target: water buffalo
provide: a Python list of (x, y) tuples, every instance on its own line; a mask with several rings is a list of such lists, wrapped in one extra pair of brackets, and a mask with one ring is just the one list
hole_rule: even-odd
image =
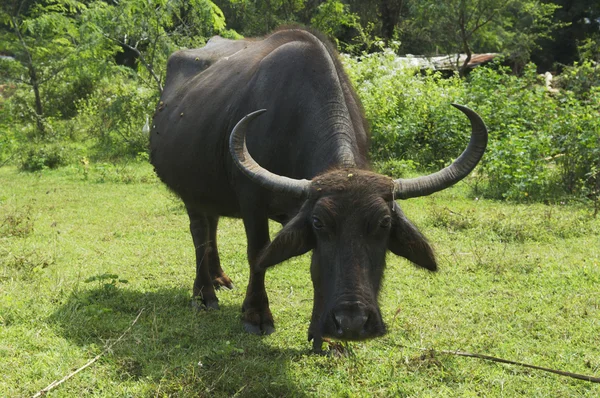
[[(311, 274), (314, 290), (313, 313), (308, 333), (315, 351), (320, 351), (324, 336), (346, 340), (360, 340), (382, 335), (386, 330), (377, 304), (387, 250), (431, 271), (437, 270), (436, 257), (427, 241), (405, 216), (395, 200), (432, 194), (461, 180), (476, 166), (484, 152), (487, 142), (487, 130), (479, 116), (470, 109), (455, 104), (470, 120), (472, 127), (470, 143), (462, 155), (448, 167), (431, 175), (412, 179), (393, 179), (370, 171), (367, 158), (368, 128), (359, 101), (331, 45), (306, 29), (280, 30), (260, 40), (229, 40), (214, 36), (202, 49), (178, 51), (169, 58), (165, 88), (155, 114), (150, 134), (151, 160), (161, 180), (182, 198), (188, 213), (196, 255), (196, 276), (193, 288), (193, 297), (208, 308), (219, 308), (215, 288), (232, 286), (231, 279), (222, 271), (217, 250), (216, 232), (219, 216), (242, 217), (246, 232), (250, 278), (242, 308), (244, 328), (250, 333), (269, 334), (275, 330), (264, 282), (267, 267), (312, 250)], [(269, 218), (285, 225), (271, 243), (269, 236)]]

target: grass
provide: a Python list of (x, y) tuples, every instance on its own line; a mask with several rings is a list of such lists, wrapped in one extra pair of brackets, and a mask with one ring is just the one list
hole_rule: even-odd
[(430, 197), (401, 202), (406, 213), (429, 238), (438, 253), (441, 271), (433, 276), (390, 254), (380, 305), (390, 333), (376, 340), (337, 346), (342, 355), (325, 357), (310, 354), (306, 337), (312, 298), (308, 255), (274, 267), (267, 275), (267, 287), (277, 330), (272, 336), (258, 337), (244, 333), (239, 316), (247, 279), (244, 230), (240, 220), (221, 219), (218, 240), (223, 267), (238, 288), (220, 293), (221, 311), (195, 312), (189, 304), (194, 273), (194, 260), (186, 213), (176, 197), (157, 181), (147, 164), (125, 166), (77, 167), (23, 174), (8, 166), (0, 169), (0, 397), (29, 396), (86, 363), (127, 329), (142, 307), (145, 312), (124, 339), (96, 363), (48, 394), (54, 397), (91, 396), (105, 397), (204, 396), (419, 396), (478, 396), (599, 397), (600, 386), (535, 370), (420, 350), (461, 350), (480, 353), (589, 375), (600, 375), (600, 220), (591, 218), (589, 210), (571, 206), (513, 205), (469, 197), (465, 184)]

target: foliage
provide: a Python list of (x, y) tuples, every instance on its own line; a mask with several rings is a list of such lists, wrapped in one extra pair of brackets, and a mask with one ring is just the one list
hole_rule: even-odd
[[(532, 65), (524, 66), (529, 54), (554, 29), (566, 29), (564, 10), (557, 10), (557, 4), (568, 7), (568, 0), (554, 1), (524, 0), (454, 0), (446, 2), (403, 0), (273, 0), (266, 2), (243, 0), (122, 0), (118, 2), (58, 0), (39, 2), (10, 0), (0, 5), (0, 42), (2, 46), (0, 91), (0, 166), (11, 162), (24, 170), (35, 171), (88, 161), (96, 164), (85, 168), (87, 173), (98, 168), (111, 175), (108, 165), (139, 156), (147, 150), (147, 136), (141, 129), (148, 122), (163, 87), (168, 56), (177, 49), (202, 46), (210, 35), (240, 38), (235, 29), (246, 35), (265, 34), (278, 24), (299, 23), (311, 24), (335, 40), (340, 48), (359, 57), (343, 57), (361, 97), (373, 131), (372, 157), (383, 171), (391, 174), (440, 169), (463, 150), (468, 128), (465, 118), (448, 104), (452, 102), (467, 104), (477, 110), (489, 125), (492, 141), (476, 177), (475, 187), (491, 197), (519, 200), (561, 200), (565, 196), (599, 203), (598, 129), (598, 33), (589, 33), (579, 44), (580, 61), (556, 77), (553, 91), (547, 90)], [(520, 76), (498, 65), (474, 71), (468, 79), (409, 69), (394, 54), (411, 49), (424, 53), (449, 52), (502, 51), (519, 64)], [(567, 12), (586, 17), (595, 15), (596, 7), (578, 7)], [(590, 27), (598, 21), (589, 19)]]
[[(164, 79), (167, 57), (182, 46), (201, 46), (205, 41), (205, 37), (220, 33), (233, 38), (236, 34), (226, 31), (223, 12), (209, 0), (162, 1), (128, 0), (112, 3), (98, 1), (85, 3), (66, 0), (52, 0), (48, 2), (31, 4), (14, 1), (4, 4), (1, 9), (0, 42), (7, 43), (4, 49), (15, 58), (1, 57), (2, 80), (14, 88), (0, 106), (0, 126), (6, 127), (0, 138), (0, 162), (17, 161), (24, 170), (38, 170), (45, 167), (55, 167), (77, 158), (78, 143), (92, 147), (78, 155), (105, 158), (136, 155), (146, 149), (147, 137), (141, 133), (141, 127), (157, 101)], [(132, 68), (116, 65), (118, 60)], [(14, 152), (22, 154), (15, 158)]]
[[(475, 185), (488, 197), (516, 200), (544, 200), (557, 201), (569, 197), (597, 200), (599, 160), (600, 156), (599, 91), (596, 87), (578, 98), (577, 92), (562, 90), (554, 93), (547, 89), (542, 78), (536, 74), (535, 65), (527, 65), (522, 76), (516, 76), (507, 68), (499, 65), (475, 69), (466, 81), (455, 76), (445, 80), (437, 73), (419, 73), (402, 65), (392, 52), (373, 54), (354, 59), (349, 57), (344, 58), (363, 103), (372, 128), (372, 155), (375, 160), (383, 163), (402, 161), (429, 170), (439, 169), (458, 156), (465, 146), (468, 128), (464, 116), (448, 105), (453, 102), (465, 104), (476, 110), (484, 119), (490, 132), (490, 141), (477, 177), (485, 183)], [(394, 167), (385, 165), (379, 167), (384, 171)]]
[(483, 169), (489, 180), (488, 193), (493, 197), (519, 200), (549, 198), (560, 196), (560, 191), (555, 170), (549, 162), (557, 154), (551, 145), (553, 136), (551, 120), (547, 115), (556, 114), (558, 104), (552, 100), (535, 71), (535, 66), (529, 64), (522, 77), (513, 76), (507, 68), (482, 68), (474, 71), (470, 76), (471, 80), (468, 89), (469, 99), (483, 116), (490, 130), (489, 150), (484, 159)]
[(600, 197), (600, 117), (600, 87), (594, 86), (587, 97), (589, 101), (580, 101), (575, 94), (567, 91), (560, 97), (561, 105), (558, 111), (558, 117), (554, 120), (553, 129), (555, 133), (553, 145), (559, 153), (556, 157), (556, 162), (560, 169), (563, 187), (569, 194), (587, 198), (593, 201), (597, 210)]
[(48, 144), (34, 145), (30, 146), (21, 160), (21, 169), (25, 171), (39, 171), (47, 168), (52, 169), (60, 167), (58, 166), (63, 166), (68, 163), (65, 158), (65, 147), (60, 143), (55, 143), (53, 144)]
[(594, 103), (594, 91), (600, 87), (600, 33), (586, 39), (579, 47), (579, 61), (570, 66), (565, 66), (562, 73), (558, 77), (558, 87), (565, 89), (573, 93), (579, 99)]
[(21, 129), (25, 126), (19, 125), (17, 128), (18, 121), (17, 114), (7, 99), (14, 95), (17, 86), (13, 84), (11, 85), (7, 84), (7, 85), (0, 86), (0, 131), (2, 132), (0, 135), (0, 166), (1, 166), (9, 162), (15, 155), (15, 147), (16, 149), (19, 134), (15, 130)]
[(518, 67), (522, 67), (529, 59), (530, 52), (536, 48), (538, 39), (546, 36), (559, 25), (552, 22), (552, 15), (558, 6), (544, 3), (539, 0), (458, 0), (443, 1), (427, 0), (410, 2), (410, 7), (414, 16), (410, 28), (416, 31), (415, 33), (421, 36), (419, 43), (426, 46), (420, 53), (431, 53), (440, 51), (445, 54), (462, 53), (468, 55), (463, 65), (457, 65), (462, 71), (474, 52), (502, 52), (510, 57), (511, 61)]
[(158, 0), (125, 0), (112, 5), (101, 2), (93, 3), (94, 9), (89, 15), (88, 21), (103, 38), (119, 46), (125, 58), (124, 62), (135, 68), (144, 84), (161, 91), (166, 69), (166, 60), (171, 53), (183, 46), (196, 47), (204, 44), (205, 38), (225, 31), (225, 21), (222, 11), (210, 0), (180, 0), (176, 1)]
[(327, 0), (318, 6), (315, 14), (311, 20), (311, 25), (329, 37), (334, 38), (344, 36), (345, 31), (349, 29), (361, 29), (357, 16), (349, 11), (349, 6), (344, 4), (338, 0)]
[(553, 16), (553, 21), (561, 27), (547, 37), (539, 41), (540, 49), (532, 53), (532, 60), (543, 70), (550, 70), (560, 72), (564, 66), (568, 66), (581, 59), (581, 52), (579, 48), (582, 44), (591, 39), (597, 43), (592, 47), (599, 50), (600, 46), (600, 2), (596, 0), (541, 0), (545, 3), (554, 4), (560, 7), (556, 11)]
[(85, 124), (87, 136), (94, 142), (90, 155), (95, 159), (115, 159), (120, 157), (131, 158), (135, 157), (138, 153), (147, 151), (148, 139), (147, 133), (143, 132), (144, 123), (151, 123), (151, 117), (158, 99), (158, 92), (153, 89), (137, 85), (125, 75), (115, 75), (110, 81), (106, 80), (99, 84), (98, 88), (87, 100), (80, 102), (80, 115), (78, 119), (78, 124)]
[(309, 19), (302, 18), (306, 3), (311, 0), (272, 0), (266, 1), (244, 0), (215, 0), (214, 2), (223, 12), (226, 17), (227, 26), (245, 36), (263, 36), (281, 25), (287, 25), (297, 23), (307, 23)]
[(438, 73), (415, 74), (417, 71), (399, 62), (394, 53), (388, 51), (383, 53), (370, 54), (355, 59), (348, 57), (344, 58), (350, 77), (355, 84), (371, 126), (373, 139), (371, 154), (375, 160), (399, 159), (412, 161), (424, 168), (435, 168), (455, 157), (463, 148), (463, 140), (458, 132), (464, 132), (464, 124), (460, 113), (448, 106), (448, 102), (460, 102), (457, 98), (463, 95), (464, 88), (460, 79), (456, 76), (446, 80)]
[(77, 112), (73, 105), (78, 99), (83, 98), (91, 91), (95, 80), (106, 68), (92, 60), (104, 59), (112, 49), (97, 43), (81, 27), (78, 18), (88, 12), (86, 5), (82, 2), (67, 0), (52, 0), (47, 2), (31, 4), (13, 1), (4, 4), (0, 11), (0, 19), (7, 28), (0, 30), (0, 41), (7, 44), (4, 51), (14, 55), (15, 62), (5, 61), (0, 64), (3, 74), (7, 80), (18, 84), (30, 86), (33, 92), (33, 97), (21, 96), (14, 99), (27, 99), (23, 104), (25, 121), (36, 123), (38, 136), (48, 135), (46, 117), (72, 117)]

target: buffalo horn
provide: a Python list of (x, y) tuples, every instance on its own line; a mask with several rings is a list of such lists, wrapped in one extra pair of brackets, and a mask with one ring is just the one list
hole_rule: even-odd
[(485, 151), (488, 139), (487, 129), (483, 121), (477, 113), (467, 107), (455, 104), (451, 104), (464, 113), (470, 119), (472, 130), (470, 141), (464, 152), (451, 164), (445, 168), (435, 173), (425, 176), (409, 179), (398, 179), (394, 181), (394, 190), (395, 198), (401, 199), (405, 199), (422, 196), (426, 196), (449, 187), (466, 177), (475, 167), (479, 162)]
[(246, 144), (246, 134), (249, 123), (258, 116), (265, 112), (267, 109), (262, 109), (253, 112), (242, 118), (235, 126), (230, 136), (230, 153), (235, 163), (240, 170), (253, 181), (264, 188), (274, 192), (290, 195), (299, 198), (306, 197), (310, 184), (310, 180), (298, 180), (275, 174), (261, 167), (251, 156), (248, 151)]

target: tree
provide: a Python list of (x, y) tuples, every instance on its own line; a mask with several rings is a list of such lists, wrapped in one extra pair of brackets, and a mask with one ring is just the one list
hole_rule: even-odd
[(279, 26), (301, 22), (307, 24), (310, 20), (311, 14), (306, 14), (305, 6), (307, 1), (316, 6), (322, 2), (318, 0), (264, 0), (260, 1), (252, 0), (215, 0), (214, 3), (223, 11), (226, 18), (228, 27), (246, 36), (259, 36), (267, 34)]
[(0, 9), (0, 23), (5, 27), (0, 32), (0, 39), (6, 46), (5, 51), (14, 57), (17, 63), (9, 63), (5, 61), (1, 65), (4, 79), (11, 80), (31, 86), (34, 96), (33, 112), (38, 132), (44, 136), (46, 132), (44, 121), (45, 111), (42, 91), (44, 86), (53, 80), (70, 65), (79, 48), (77, 27), (71, 16), (80, 11), (85, 7), (82, 3), (75, 1), (51, 0), (43, 4), (22, 0), (18, 1), (14, 0), (3, 3)]
[(337, 0), (327, 0), (318, 6), (311, 20), (311, 25), (319, 30), (333, 40), (337, 42), (338, 46), (342, 43), (342, 50), (349, 51), (352, 47), (349, 42), (353, 37), (361, 34), (362, 30), (357, 16), (349, 11), (349, 6)]
[(595, 40), (597, 44), (596, 48), (600, 48), (600, 1), (596, 0), (543, 0), (544, 3), (554, 4), (560, 7), (553, 16), (553, 21), (561, 26), (541, 42), (541, 49), (535, 51), (532, 56), (534, 61), (545, 70), (561, 70), (564, 65), (570, 65), (579, 60), (581, 55), (577, 49), (588, 40)]
[(467, 56), (459, 70), (464, 71), (474, 52), (505, 51), (512, 58), (516, 65), (523, 65), (536, 45), (538, 39), (547, 35), (555, 26), (550, 18), (558, 6), (551, 4), (545, 4), (537, 0), (449, 0), (441, 2), (434, 0), (411, 1), (411, 11), (413, 18), (411, 34), (416, 34), (427, 38), (429, 52), (436, 52), (440, 50), (446, 54), (463, 53)]
[(380, 10), (382, 26), (382, 37), (388, 42), (394, 38), (396, 34), (396, 29), (400, 21), (400, 18), (406, 2), (403, 0), (380, 0)]
[(93, 3), (94, 11), (89, 13), (93, 24), (104, 38), (120, 46), (122, 51), (127, 51), (133, 54), (131, 65), (135, 67), (137, 63), (141, 64), (143, 70), (137, 70), (146, 85), (152, 85), (161, 93), (166, 67), (166, 60), (172, 52), (182, 47), (195, 47), (203, 45), (207, 37), (217, 34), (231, 35), (235, 36), (235, 32), (226, 32), (225, 21), (222, 11), (210, 0), (123, 0), (113, 5), (100, 2)]

